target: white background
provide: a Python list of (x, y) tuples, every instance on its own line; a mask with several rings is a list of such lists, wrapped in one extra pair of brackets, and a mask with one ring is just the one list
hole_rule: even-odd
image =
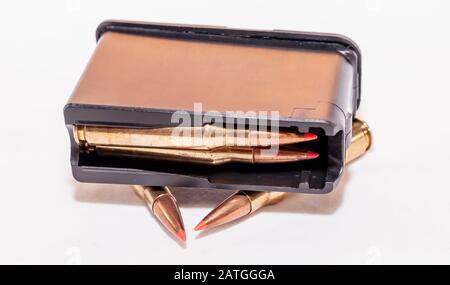
[[(390, 1), (384, 0), (284, 1), (121, 1), (56, 0), (52, 1), (1, 1), (0, 10), (0, 263), (54, 263), (58, 264), (127, 263), (169, 264), (174, 263), (281, 264), (338, 263), (375, 264), (408, 263), (450, 263), (450, 170), (449, 125), (450, 7), (447, 1)], [(192, 229), (201, 218), (231, 192), (175, 190), (187, 228), (188, 242), (184, 247), (168, 236), (127, 186), (83, 185), (75, 182), (71, 175), (69, 159), (69, 141), (63, 118), (63, 108), (96, 45), (94, 35), (96, 27), (102, 20), (111, 18), (160, 22), (219, 25), (243, 28), (296, 30), (340, 33), (350, 37), (359, 44), (363, 55), (362, 103), (359, 116), (367, 120), (374, 132), (375, 142), (373, 151), (349, 167), (339, 187), (332, 194), (320, 196), (298, 195), (278, 205), (268, 208), (246, 220), (204, 235), (197, 235)]]

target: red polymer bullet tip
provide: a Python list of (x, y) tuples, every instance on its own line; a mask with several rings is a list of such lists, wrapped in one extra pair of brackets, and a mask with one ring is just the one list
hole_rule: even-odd
[(311, 133), (305, 133), (304, 136), (305, 141), (308, 141), (315, 140), (319, 137), (315, 134)]
[(176, 234), (180, 240), (185, 241), (186, 241), (186, 234), (184, 230), (179, 230)]
[(318, 157), (319, 157), (319, 153), (318, 153), (311, 151), (307, 151), (307, 158), (310, 159), (314, 159)]
[(195, 228), (195, 231), (200, 231), (206, 229), (207, 225), (205, 222), (205, 221), (202, 220)]

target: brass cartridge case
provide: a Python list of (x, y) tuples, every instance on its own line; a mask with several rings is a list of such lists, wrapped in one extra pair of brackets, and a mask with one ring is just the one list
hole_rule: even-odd
[(222, 147), (261, 147), (273, 145), (283, 145), (309, 141), (317, 139), (317, 135), (310, 133), (284, 132), (273, 132), (259, 131), (244, 129), (229, 129), (208, 124), (201, 127), (178, 127), (156, 128), (129, 128), (107, 127), (79, 125), (74, 126), (74, 137), (78, 144), (87, 144), (91, 146), (101, 145), (106, 146), (133, 147), (168, 148), (177, 148), (207, 150)]

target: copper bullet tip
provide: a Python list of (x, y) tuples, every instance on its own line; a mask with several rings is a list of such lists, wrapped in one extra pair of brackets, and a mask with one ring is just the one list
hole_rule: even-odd
[(167, 187), (135, 186), (134, 189), (136, 193), (139, 197), (145, 201), (148, 207), (155, 216), (170, 233), (178, 237), (181, 241), (186, 241), (186, 235), (183, 222), (182, 217), (180, 212), (175, 198), (171, 193), (169, 188)]
[(246, 195), (233, 195), (220, 204), (220, 205), (209, 213), (195, 228), (196, 231), (213, 228), (233, 221), (238, 219), (251, 213), (252, 209), (251, 201), (249, 199)]
[(278, 135), (279, 145), (286, 145), (310, 141), (315, 140), (318, 138), (316, 134), (310, 133), (304, 133), (284, 132), (280, 132)]
[(264, 153), (262, 149), (256, 149), (254, 152), (254, 163), (274, 163), (291, 162), (307, 160), (318, 158), (319, 154), (318, 153), (311, 151), (283, 149), (279, 150), (276, 155), (269, 153)]
[(153, 212), (155, 215), (166, 228), (170, 232), (174, 234), (179, 238), (184, 241), (186, 238), (182, 218), (175, 200), (172, 195), (165, 194), (158, 197), (153, 204)]
[(199, 231), (203, 230), (207, 228), (207, 225), (205, 221), (203, 220), (195, 227), (195, 231)]

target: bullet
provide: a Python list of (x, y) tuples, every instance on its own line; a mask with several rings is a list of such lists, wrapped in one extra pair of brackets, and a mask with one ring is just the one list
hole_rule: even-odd
[[(281, 202), (288, 193), (284, 192), (248, 191), (243, 191), (241, 190), (229, 197), (207, 215), (195, 228), (196, 231), (212, 228), (231, 222), (246, 216), (266, 206), (275, 204)], [(352, 127), (352, 140), (351, 144), (347, 150), (346, 157), (346, 164), (361, 156), (369, 150), (372, 144), (372, 139), (371, 132), (368, 125), (363, 121), (358, 119), (354, 119)]]
[(78, 144), (83, 145), (95, 146), (100, 145), (105, 146), (167, 148), (177, 148), (190, 149), (209, 150), (220, 147), (266, 147), (272, 145), (285, 145), (305, 142), (317, 139), (317, 135), (310, 133), (286, 132), (271, 132), (240, 129), (230, 129), (219, 127), (212, 125), (206, 125), (202, 127), (181, 127), (159, 128), (129, 128), (107, 127), (79, 125), (74, 125), (74, 137)]
[(274, 192), (252, 191), (238, 191), (223, 202), (206, 216), (195, 228), (196, 232), (207, 228), (211, 228), (222, 225), (241, 218), (250, 214), (265, 206), (278, 203), (283, 199), (286, 193), (284, 192)]
[(144, 148), (96, 145), (94, 150), (100, 155), (111, 155), (132, 157), (164, 160), (169, 161), (187, 162), (210, 165), (220, 165), (232, 162), (256, 164), (269, 163), (281, 163), (308, 160), (317, 158), (319, 154), (313, 151), (297, 150), (285, 150), (281, 149), (274, 155), (265, 153), (263, 148), (243, 147), (223, 147), (210, 150), (177, 149), (155, 148), (148, 147)]
[(167, 230), (178, 238), (182, 241), (186, 241), (186, 236), (183, 221), (175, 197), (171, 193), (169, 187), (133, 186), (136, 193), (147, 205), (149, 209), (157, 218), (164, 226)]

